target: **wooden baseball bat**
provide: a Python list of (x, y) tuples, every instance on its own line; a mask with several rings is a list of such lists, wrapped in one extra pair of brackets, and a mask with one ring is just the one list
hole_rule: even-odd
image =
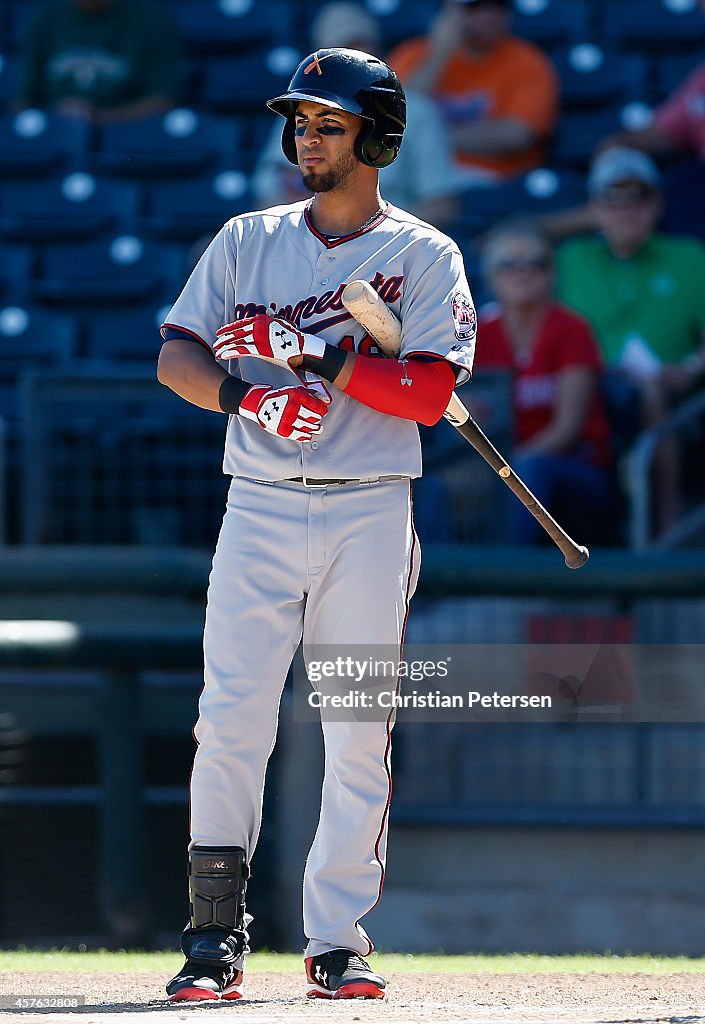
[[(463, 403), (454, 392), (443, 415), (486, 461), (528, 510), (562, 552), (569, 568), (578, 569), (586, 563), (589, 557), (589, 549), (578, 544), (566, 533), (513, 470), (476, 423)], [(356, 279), (347, 285), (342, 294), (343, 303), (350, 313), (367, 331), (387, 356), (398, 358), (401, 334), (401, 325), (399, 320), (368, 282)]]

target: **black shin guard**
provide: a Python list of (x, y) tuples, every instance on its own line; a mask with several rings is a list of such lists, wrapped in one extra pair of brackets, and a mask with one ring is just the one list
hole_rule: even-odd
[(193, 928), (212, 927), (228, 931), (244, 929), (245, 897), (249, 869), (245, 857), (245, 851), (239, 847), (195, 847), (190, 850), (189, 865), (189, 885), (190, 923)]
[(245, 925), (245, 896), (249, 871), (244, 850), (239, 847), (193, 847), (189, 855), (189, 885), (190, 923), (182, 936), (182, 947), (187, 959), (223, 963), (231, 963), (248, 950), (248, 937)]

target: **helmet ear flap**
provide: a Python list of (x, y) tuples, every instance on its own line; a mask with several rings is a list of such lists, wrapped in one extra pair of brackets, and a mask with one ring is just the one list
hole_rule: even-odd
[(400, 139), (395, 136), (383, 135), (378, 131), (376, 123), (370, 123), (361, 129), (355, 141), (355, 153), (364, 164), (380, 169), (389, 166), (397, 157), (400, 143)]
[(387, 167), (396, 159), (398, 152), (398, 146), (395, 144), (389, 145), (390, 141), (386, 135), (383, 139), (379, 139), (370, 137), (367, 141), (364, 148), (367, 163), (376, 168), (381, 169)]
[(295, 165), (298, 165), (297, 155), (295, 141), (295, 124), (293, 114), (286, 117), (282, 135), (282, 149), (289, 162)]

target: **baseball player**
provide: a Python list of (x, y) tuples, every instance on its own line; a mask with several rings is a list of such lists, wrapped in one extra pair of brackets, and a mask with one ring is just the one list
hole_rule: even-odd
[[(411, 480), (422, 473), (417, 421), (431, 425), (440, 419), (456, 384), (466, 380), (473, 365), (475, 315), (459, 249), (450, 238), (380, 198), (378, 172), (397, 157), (405, 125), (405, 97), (396, 74), (378, 58), (356, 50), (322, 49), (301, 62), (286, 92), (267, 104), (284, 118), (282, 145), (287, 158), (298, 165), (313, 199), (235, 217), (225, 224), (203, 255), (163, 325), (159, 380), (197, 406), (229, 414), (223, 471), (233, 477), (210, 578), (204, 639), (205, 683), (195, 733), (198, 744), (191, 782), (190, 919), (180, 942), (187, 962), (166, 987), (172, 1001), (240, 998), (251, 917), (245, 911), (246, 885), (259, 831), (265, 770), (275, 739), (280, 695), (298, 644), (383, 644), (400, 652), (406, 619), (420, 566), (411, 512)], [(362, 958), (374, 948), (360, 921), (379, 901), (384, 875), (390, 793), (391, 713), (381, 721), (323, 721), (325, 768), (319, 824), (306, 864), (302, 894), (307, 995), (322, 998), (384, 998), (385, 982)], [(340, 301), (345, 283), (361, 278), (369, 281), (402, 321), (400, 359), (384, 359)]]

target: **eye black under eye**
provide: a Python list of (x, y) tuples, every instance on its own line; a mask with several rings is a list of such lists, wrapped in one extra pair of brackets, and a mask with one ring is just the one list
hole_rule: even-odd
[[(340, 135), (345, 134), (345, 128), (341, 126), (331, 125), (322, 125), (317, 130), (320, 135)], [(306, 129), (306, 124), (300, 123), (295, 125), (294, 134), (299, 137), (303, 137)]]

